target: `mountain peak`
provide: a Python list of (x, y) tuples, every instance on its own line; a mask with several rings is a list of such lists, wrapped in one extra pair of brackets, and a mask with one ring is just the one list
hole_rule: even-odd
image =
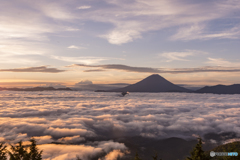
[(165, 79), (163, 77), (158, 74), (153, 74), (144, 79), (151, 78), (160, 78)]
[(136, 83), (123, 88), (122, 88), (111, 90), (109, 91), (118, 92), (128, 91), (133, 92), (190, 92), (190, 91), (182, 87), (176, 85), (170, 82), (161, 76), (157, 74), (152, 74), (146, 78)]

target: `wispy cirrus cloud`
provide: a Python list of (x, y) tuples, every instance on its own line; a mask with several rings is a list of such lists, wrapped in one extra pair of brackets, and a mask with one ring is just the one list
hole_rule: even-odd
[(240, 67), (240, 63), (238, 62), (231, 62), (222, 58), (211, 58), (209, 57), (207, 62), (205, 63), (212, 65), (218, 66), (231, 67)]
[(54, 59), (67, 62), (71, 62), (80, 63), (88, 65), (99, 63), (99, 62), (109, 60), (115, 59), (119, 60), (123, 60), (122, 58), (118, 58), (106, 57), (94, 57), (88, 56), (84, 57), (86, 56), (78, 57), (74, 57), (58, 56), (50, 56)]
[(82, 72), (97, 72), (107, 70), (115, 70), (128, 72), (147, 73), (171, 73), (175, 74), (180, 73), (190, 73), (209, 72), (240, 72), (240, 67), (230, 67), (212, 66), (208, 66), (196, 68), (160, 68), (142, 67), (136, 67), (125, 65), (119, 64), (115, 64), (97, 65), (92, 65), (78, 64), (74, 64), (66, 67), (74, 67), (93, 68), (98, 68), (97, 70), (95, 69), (85, 70)]
[(87, 49), (84, 47), (74, 45), (72, 45), (67, 48), (72, 49)]
[(235, 26), (231, 28), (228, 28), (222, 31), (211, 31), (207, 29), (206, 25), (200, 24), (202, 25), (196, 24), (192, 25), (187, 26), (189, 27), (183, 27), (178, 30), (176, 34), (170, 37), (170, 40), (182, 40), (187, 41), (199, 39), (201, 40), (218, 39), (239, 39), (240, 37), (240, 25)]
[(80, 6), (76, 8), (78, 9), (90, 9), (92, 7), (88, 5), (83, 5), (85, 6)]
[(49, 52), (51, 50), (43, 48), (43, 45), (39, 43), (26, 42), (14, 41), (4, 41), (3, 44), (0, 45), (0, 51), (1, 55), (5, 55), (9, 56), (14, 55), (12, 56), (21, 55), (44, 55), (44, 54)]
[[(96, 36), (106, 39), (109, 43), (118, 45), (131, 42), (142, 37), (143, 33), (160, 30), (167, 28), (175, 27), (179, 31), (170, 38), (173, 40), (210, 39), (215, 38), (239, 38), (239, 23), (236, 23), (231, 26), (225, 27), (221, 30), (216, 32), (212, 31), (210, 33), (209, 28), (214, 27), (210, 22), (220, 19), (231, 19), (235, 12), (239, 12), (240, 6), (239, 1), (232, 0), (226, 1), (222, 0), (216, 1), (196, 2), (190, 1), (164, 0), (160, 1), (156, 0), (147, 0), (123, 1), (119, 0), (109, 1), (102, 0), (104, 5), (94, 6), (94, 9), (90, 4), (86, 5), (74, 0), (69, 2), (67, 6), (65, 1), (51, 2), (45, 0), (36, 2), (26, 1), (16, 1), (16, 3), (4, 2), (2, 6), (11, 6), (11, 10), (7, 9), (10, 7), (2, 7), (0, 13), (4, 13), (0, 18), (1, 22), (0, 31), (1, 38), (19, 38), (39, 40), (48, 40), (48, 33), (55, 33), (63, 31), (64, 26), (68, 26), (70, 21), (74, 26), (78, 26), (80, 23), (89, 22), (99, 22), (113, 25), (105, 32), (99, 31)], [(26, 5), (29, 9), (24, 8), (20, 8)], [(80, 6), (75, 11), (76, 6)], [(87, 10), (91, 8), (91, 13)], [(61, 21), (62, 25), (58, 23), (55, 23)], [(19, 13), (21, 13), (21, 17), (19, 18)]]
[(53, 56), (51, 57), (57, 60), (68, 62), (73, 62), (78, 63), (89, 64), (87, 65), (98, 63), (102, 61), (108, 60), (111, 58), (97, 57), (71, 57), (57, 56)]
[(200, 51), (194, 50), (185, 50), (187, 51), (179, 52), (165, 52), (158, 55), (167, 59), (166, 61), (169, 62), (177, 60), (178, 61), (188, 61), (188, 59), (185, 59), (185, 57), (192, 56), (199, 54), (207, 54), (207, 52)]
[[(172, 40), (182, 40), (195, 39), (230, 38), (237, 37), (236, 32), (238, 33), (237, 24), (231, 28), (232, 27), (228, 27), (218, 32), (204, 33), (209, 30), (209, 25), (205, 25), (210, 22), (217, 19), (221, 19), (228, 18), (233, 12), (233, 10), (237, 11), (240, 7), (239, 1), (225, 1), (197, 3), (188, 1), (179, 1), (173, 0), (169, 1), (163, 0), (164, 1), (150, 0), (151, 1), (138, 0), (129, 2), (114, 0), (116, 1), (108, 1), (109, 4), (114, 5), (111, 9), (104, 8), (104, 10), (99, 8), (95, 11), (91, 13), (87, 13), (87, 17), (95, 21), (110, 23), (114, 24), (114, 28), (107, 33), (100, 36), (101, 37), (107, 39), (109, 43), (116, 44), (118, 45), (134, 41), (134, 40), (142, 37), (142, 33), (155, 30), (161, 30), (165, 28), (175, 27), (180, 28), (177, 34), (171, 37)], [(185, 28), (185, 26), (189, 26)]]
[[(85, 67), (96, 68), (100, 68), (100, 70), (95, 70), (96, 71), (102, 71), (101, 69), (111, 70), (111, 69), (124, 71), (133, 72), (139, 72), (154, 73), (158, 73), (159, 71), (159, 70), (154, 68), (140, 67), (135, 67), (119, 64), (115, 64), (99, 65), (93, 65), (77, 64), (73, 64), (75, 65), (66, 66), (69, 67)], [(85, 72), (94, 71), (94, 70), (85, 70)]]
[(0, 72), (35, 72), (50, 73), (56, 73), (65, 72), (65, 70), (60, 70), (56, 68), (49, 68), (46, 66), (41, 66), (39, 67), (30, 67), (22, 68), (6, 69), (0, 69)]
[[(0, 55), (0, 63), (3, 64), (29, 64), (33, 65), (34, 64), (39, 63), (39, 61), (35, 59), (32, 59), (27, 57), (19, 56), (19, 57), (15, 55), (16, 56), (10, 55)], [(17, 61), (15, 60), (17, 57)]]
[(30, 5), (34, 8), (38, 10), (44, 14), (44, 15), (53, 19), (64, 21), (70, 21), (77, 18), (76, 17), (67, 7), (66, 8), (63, 1), (56, 2), (52, 1), (53, 2), (45, 1), (38, 2), (32, 3), (30, 1)]

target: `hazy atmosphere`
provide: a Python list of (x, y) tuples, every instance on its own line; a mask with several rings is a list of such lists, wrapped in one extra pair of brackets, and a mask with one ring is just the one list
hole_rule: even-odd
[(236, 0), (205, 0), (201, 1), (193, 0), (132, 0), (128, 1), (116, 0), (109, 0), (91, 1), (87, 0), (51, 1), (44, 0), (38, 1), (22, 0), (2, 1), (0, 15), (0, 71), (1, 77), (0, 86), (17, 86), (62, 85), (73, 86), (79, 82), (88, 80), (95, 84), (129, 83), (133, 83), (153, 73), (158, 73), (177, 84), (200, 85), (232, 84), (239, 82), (240, 61), (239, 52), (240, 25), (239, 21), (240, 9), (240, 2)]
[[(19, 144), (25, 152), (23, 157), (37, 155), (42, 157), (38, 159), (34, 158), (25, 160), (83, 160), (153, 160), (186, 160), (186, 156), (199, 157), (191, 160), (214, 160), (214, 156), (210, 157), (210, 151), (222, 151), (227, 149), (240, 153), (240, 44), (240, 0), (234, 0), (94, 0), (0, 0), (1, 7), (0, 12), (0, 159), (5, 156), (5, 160), (21, 160), (11, 158), (18, 155), (14, 149)], [(157, 153), (160, 157), (152, 157)], [(35, 146), (38, 150), (31, 149)]]
[[(88, 160), (105, 152), (108, 154), (115, 152), (115, 158), (107, 159), (107, 154), (104, 160), (114, 160), (119, 156), (128, 155), (127, 148), (124, 143), (120, 143), (121, 138), (139, 136), (147, 138), (164, 139), (162, 138), (176, 137), (188, 139), (195, 139), (197, 135), (203, 136), (211, 133), (231, 133), (221, 137), (221, 139), (217, 136), (210, 137), (206, 136), (206, 141), (215, 144), (223, 144), (227, 141), (239, 137), (240, 129), (240, 111), (239, 106), (240, 102), (239, 95), (215, 95), (184, 93), (133, 93), (126, 97), (119, 97), (117, 93), (71, 92), (61, 92), (5, 92), (0, 92), (1, 100), (1, 110), (0, 114), (1, 118), (0, 127), (1, 137), (1, 141), (16, 143), (20, 140), (26, 141), (32, 136), (36, 138), (41, 149), (44, 149), (43, 158), (52, 158), (55, 160), (70, 160), (78, 155), (84, 160)], [(60, 142), (67, 145), (60, 145), (48, 144), (52, 142)], [(73, 146), (68, 144), (79, 144)], [(205, 103), (201, 103), (204, 99)]]

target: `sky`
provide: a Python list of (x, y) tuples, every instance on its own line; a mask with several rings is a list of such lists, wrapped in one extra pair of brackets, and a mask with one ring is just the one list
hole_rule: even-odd
[(62, 0), (55, 1), (51, 0), (32, 1), (28, 0), (15, 0), (7, 1), (1, 0), (0, 21), (0, 86), (19, 86), (51, 84), (70, 86), (83, 82), (90, 82), (94, 84), (134, 83), (152, 74), (159, 74), (172, 82), (177, 84), (200, 85), (233, 84), (239, 83), (240, 61), (239, 47), (240, 31), (240, 0), (116, 0), (70, 0), (66, 1)]

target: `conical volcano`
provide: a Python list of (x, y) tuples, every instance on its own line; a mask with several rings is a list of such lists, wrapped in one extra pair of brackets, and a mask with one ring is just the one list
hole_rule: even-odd
[(127, 86), (123, 88), (116, 89), (110, 90), (107, 91), (110, 92), (127, 92), (125, 91), (134, 92), (191, 92), (191, 91), (187, 89), (176, 85), (168, 81), (164, 78), (157, 74), (154, 74), (134, 84)]

